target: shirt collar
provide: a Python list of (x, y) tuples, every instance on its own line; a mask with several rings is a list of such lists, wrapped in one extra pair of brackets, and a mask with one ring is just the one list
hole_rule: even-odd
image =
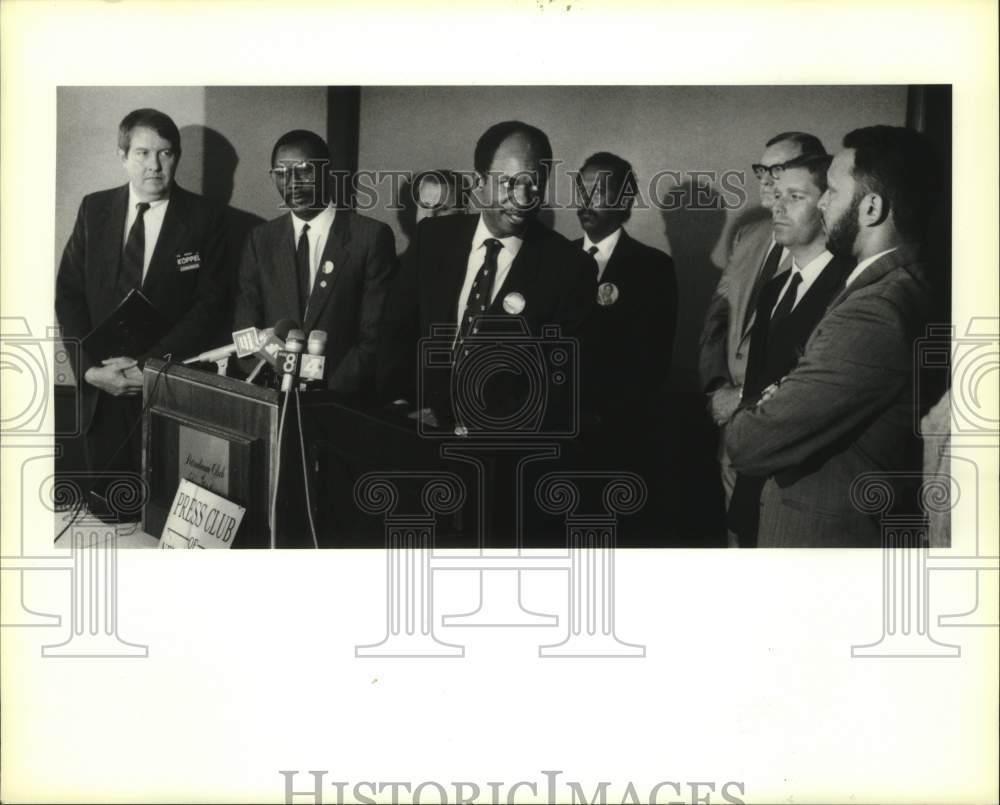
[(896, 250), (897, 247), (892, 247), (869, 257), (859, 262), (847, 278), (845, 282), (845, 287), (849, 287), (866, 268), (882, 257)]
[(325, 234), (329, 229), (335, 219), (336, 209), (332, 201), (324, 210), (311, 220), (307, 221), (297, 216), (292, 211), (291, 215), (296, 241), (300, 236), (305, 223), (310, 225), (310, 231)]
[(472, 246), (473, 253), (482, 247), (485, 240), (492, 238), (499, 240), (510, 254), (511, 259), (515, 259), (523, 243), (523, 238), (513, 235), (502, 238), (496, 238), (489, 230), (483, 218), (481, 213), (479, 219), (474, 235)]
[[(128, 208), (130, 212), (134, 212), (136, 209), (136, 205), (142, 202), (143, 200), (139, 198), (130, 181), (128, 185), (129, 193), (129, 203)], [(147, 202), (150, 206), (150, 210), (154, 210), (164, 205), (166, 205), (169, 200), (169, 195), (165, 198), (153, 201)]]
[(583, 250), (589, 252), (591, 247), (596, 246), (598, 250), (598, 255), (605, 260), (609, 260), (621, 236), (623, 229), (619, 226), (615, 231), (596, 243), (590, 240), (589, 235), (585, 234), (583, 241)]
[(833, 254), (826, 249), (810, 261), (805, 266), (799, 267), (794, 258), (792, 260), (792, 271), (799, 271), (802, 276), (802, 282), (810, 284), (814, 281), (833, 258)]

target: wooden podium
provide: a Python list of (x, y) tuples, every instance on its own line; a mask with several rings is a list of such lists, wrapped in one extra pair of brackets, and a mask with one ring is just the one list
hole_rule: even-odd
[[(270, 548), (269, 505), (277, 484), (276, 548), (312, 547), (304, 492), (306, 483), (320, 547), (385, 548), (382, 523), (359, 508), (354, 498), (354, 483), (363, 473), (391, 469), (417, 472), (442, 465), (438, 442), (420, 437), (413, 422), (380, 410), (366, 411), (348, 405), (332, 391), (312, 391), (299, 393), (307, 471), (304, 478), (295, 399), (289, 401), (279, 469), (277, 443), (282, 396), (281, 392), (158, 359), (149, 359), (144, 366), (143, 476), (150, 492), (143, 514), (143, 529), (154, 537), (160, 535), (180, 479), (185, 478), (247, 508), (233, 548)], [(471, 518), (459, 518), (441, 534), (453, 537)], [(470, 473), (459, 466), (455, 470), (464, 476)]]

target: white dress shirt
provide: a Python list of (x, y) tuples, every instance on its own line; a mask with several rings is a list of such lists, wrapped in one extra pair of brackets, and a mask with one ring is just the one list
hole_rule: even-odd
[(880, 252), (861, 261), (848, 276), (845, 283), (845, 287), (849, 287), (854, 280), (870, 265), (883, 256), (895, 250), (898, 247), (892, 247), (890, 249)]
[(584, 235), (583, 244), (583, 250), (588, 253), (592, 247), (597, 246), (597, 251), (592, 255), (598, 266), (598, 283), (602, 279), (605, 269), (622, 234), (622, 228), (620, 227), (597, 243), (592, 242), (587, 234)]
[(309, 271), (309, 286), (310, 292), (313, 287), (320, 262), (328, 235), (335, 218), (336, 209), (332, 203), (309, 222), (291, 213), (294, 233), (294, 242), (296, 249), (304, 226), (308, 223), (309, 227), (307, 234), (310, 250)]
[[(143, 217), (144, 231), (144, 254), (142, 270), (142, 277), (144, 281), (162, 226), (169, 200), (169, 198), (148, 202), (151, 206), (146, 211)], [(143, 203), (129, 183), (129, 202), (122, 243), (123, 254), (132, 227), (138, 216), (137, 204)]]
[(493, 238), (500, 241), (503, 246), (497, 254), (497, 270), (492, 287), (490, 300), (492, 304), (504, 282), (512, 264), (523, 243), (523, 239), (516, 236), (497, 238), (491, 233), (480, 215), (468, 258), (465, 279), (457, 303), (455, 321), (460, 326), (468, 298), (476, 277), (484, 262), (486, 254), (484, 243), (487, 239)]
[(796, 290), (796, 296), (793, 301), (791, 310), (793, 310), (805, 295), (809, 289), (832, 259), (833, 255), (827, 250), (825, 250), (803, 267), (798, 266), (794, 257), (786, 280), (771, 311), (772, 317), (789, 287), (793, 277), (796, 272), (800, 274), (802, 278)]

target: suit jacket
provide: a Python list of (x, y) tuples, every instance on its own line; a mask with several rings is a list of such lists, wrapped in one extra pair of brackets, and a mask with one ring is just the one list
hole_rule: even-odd
[[(381, 328), (378, 366), (380, 396), (387, 401), (402, 398), (418, 404), (416, 393), (418, 364), (418, 338), (430, 336), (433, 325), (455, 325), (469, 254), (480, 215), (476, 214), (425, 219), (418, 227), (407, 261), (402, 265), (390, 291)], [(532, 336), (541, 336), (543, 325), (560, 325), (562, 339), (579, 337), (596, 295), (596, 265), (591, 257), (574, 247), (565, 237), (532, 220), (523, 237), (523, 243), (486, 315), (511, 318), (502, 305), (505, 297), (516, 292), (526, 301), (519, 317)], [(444, 407), (447, 394), (441, 384), (447, 382), (443, 372), (431, 372), (427, 377), (433, 398)]]
[[(217, 345), (219, 334), (218, 314), (227, 273), (223, 211), (220, 207), (175, 185), (172, 189), (162, 225), (141, 290), (171, 326), (167, 333), (143, 355), (129, 356), (138, 359), (169, 354), (180, 360)], [(83, 198), (72, 234), (62, 256), (56, 283), (56, 312), (65, 337), (81, 338), (108, 317), (123, 298), (116, 286), (122, 256), (129, 194), (128, 185), (91, 194)], [(82, 379), (97, 357), (81, 353), (74, 368), (81, 391), (82, 425), (87, 430), (99, 401), (98, 390)], [(192, 270), (190, 260), (179, 266), (181, 256), (199, 254), (199, 267)]]
[[(737, 232), (730, 258), (709, 304), (700, 341), (699, 373), (703, 389), (708, 391), (727, 382), (739, 387), (744, 383), (748, 351), (754, 315), (747, 316), (755, 283), (771, 248), (773, 225), (769, 218), (743, 227)], [(776, 275), (786, 271), (791, 263), (787, 256), (778, 267)]]
[[(304, 316), (300, 308), (295, 258), (296, 245), (290, 213), (261, 225), (252, 231), (244, 248), (239, 271), (239, 289), (234, 316), (233, 329), (271, 326), (282, 318), (301, 323), (304, 333), (317, 329), (327, 332), (326, 373), (328, 388), (346, 395), (370, 394), (373, 388), (378, 325), (388, 284), (395, 262), (394, 238), (389, 226), (346, 209), (338, 209), (326, 241)], [(324, 265), (332, 262), (332, 271), (325, 274)]]
[[(635, 240), (623, 229), (620, 238), (605, 268), (599, 284), (612, 283), (618, 290), (618, 298), (611, 304), (600, 304), (595, 297), (587, 323), (585, 340), (587, 351), (582, 387), (584, 405), (595, 411), (604, 422), (619, 427), (629, 425), (641, 430), (669, 373), (677, 320), (677, 285), (673, 260), (663, 252)], [(572, 242), (582, 251), (583, 238)]]
[[(915, 434), (916, 415), (913, 388), (914, 340), (923, 335), (931, 309), (931, 291), (917, 246), (904, 245), (874, 262), (835, 298), (807, 342), (803, 356), (772, 397), (757, 406), (738, 411), (727, 428), (727, 449), (738, 472), (767, 477), (761, 496), (759, 543), (762, 547), (875, 547), (880, 545), (880, 523), (851, 494), (852, 483), (863, 472), (919, 472), (921, 457), (920, 443)], [(895, 488), (897, 503), (905, 502), (904, 488)]]
[[(771, 313), (787, 280), (787, 275), (781, 274), (771, 279), (761, 291), (752, 328), (746, 374), (743, 387), (742, 407), (753, 407), (767, 387), (782, 380), (797, 365), (811, 334), (824, 315), (830, 302), (843, 289), (845, 280), (855, 264), (851, 258), (833, 257), (790, 313), (777, 321), (771, 320)], [(761, 492), (765, 478), (739, 474), (730, 504), (728, 520), (729, 528), (741, 536), (741, 546), (748, 548), (756, 536)]]

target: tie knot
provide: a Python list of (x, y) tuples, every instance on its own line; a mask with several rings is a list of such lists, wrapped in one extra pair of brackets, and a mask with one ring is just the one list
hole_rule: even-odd
[(484, 241), (484, 243), (488, 256), (495, 256), (503, 248), (503, 244), (498, 240), (494, 238), (489, 238)]
[(596, 245), (591, 245), (587, 250), (587, 255), (593, 256), (597, 254), (599, 250)]
[(136, 205), (138, 217), (142, 217), (146, 211), (151, 207), (150, 203), (146, 202), (138, 202)]
[(307, 233), (310, 229), (310, 224), (304, 222), (302, 230), (303, 233)]

